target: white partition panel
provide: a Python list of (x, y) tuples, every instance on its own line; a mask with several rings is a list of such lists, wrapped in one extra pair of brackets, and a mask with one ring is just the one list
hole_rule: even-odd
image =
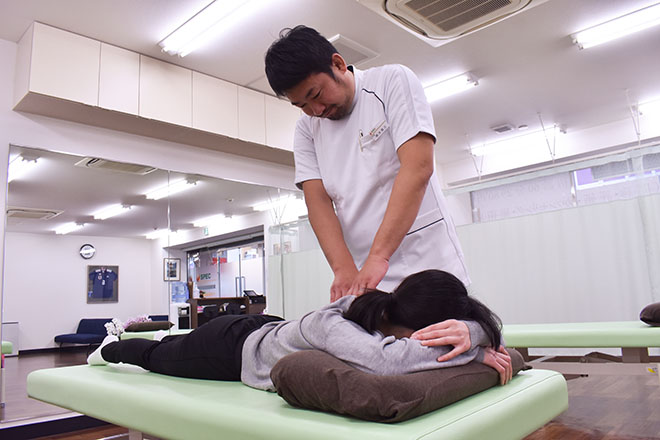
[(473, 282), (471, 290), (497, 312), (506, 323), (526, 323), (637, 320), (640, 311), (646, 304), (660, 300), (660, 289), (657, 270), (660, 265), (660, 243), (657, 224), (660, 219), (660, 195), (564, 210), (486, 223), (466, 225), (457, 229), (464, 251), (469, 272)]

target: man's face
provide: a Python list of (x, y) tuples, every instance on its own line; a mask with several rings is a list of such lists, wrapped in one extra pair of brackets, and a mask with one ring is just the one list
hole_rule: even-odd
[(304, 113), (310, 116), (339, 120), (350, 112), (354, 93), (354, 83), (346, 76), (351, 74), (346, 72), (345, 63), (343, 69), (333, 64), (332, 69), (335, 78), (325, 73), (312, 74), (297, 85), (285, 92), (286, 96), (292, 104), (302, 109)]

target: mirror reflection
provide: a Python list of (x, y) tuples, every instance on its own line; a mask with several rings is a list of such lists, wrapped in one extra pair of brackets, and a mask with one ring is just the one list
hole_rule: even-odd
[[(3, 422), (63, 414), (66, 410), (27, 398), (25, 388), (26, 374), (36, 369), (85, 363), (90, 343), (79, 334), (85, 332), (107, 332), (107, 326), (162, 320), (173, 332), (193, 328), (221, 313), (261, 313), (267, 306), (264, 229), (284, 219), (277, 207), (283, 200), (300, 207), (298, 192), (169, 171), (140, 165), (114, 162), (92, 157), (83, 157), (11, 145), (7, 209), (3, 339), (12, 342), (13, 350), (6, 358)], [(292, 218), (305, 213), (289, 209)]]

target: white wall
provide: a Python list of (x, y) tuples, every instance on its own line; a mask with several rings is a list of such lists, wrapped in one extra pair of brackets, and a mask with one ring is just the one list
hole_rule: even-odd
[[(123, 320), (145, 314), (168, 314), (166, 283), (162, 279), (162, 266), (158, 265), (149, 240), (123, 238), (49, 235), (7, 232), (5, 246), (6, 263), (4, 284), (5, 288), (3, 321), (19, 321), (20, 337), (20, 350), (25, 350), (55, 346), (54, 335), (75, 332), (78, 323), (81, 318), (118, 318)], [(118, 303), (87, 304), (87, 265), (117, 265), (119, 270)], [(93, 259), (85, 260), (80, 257), (79, 249), (83, 243), (92, 243), (97, 251)], [(160, 279), (154, 280), (150, 275), (154, 264), (160, 271)], [(162, 290), (152, 288), (152, 284), (166, 289)]]

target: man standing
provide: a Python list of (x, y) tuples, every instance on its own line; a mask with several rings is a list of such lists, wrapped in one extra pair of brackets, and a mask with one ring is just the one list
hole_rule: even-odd
[[(419, 81), (409, 69), (400, 65), (388, 65), (361, 71), (347, 64), (330, 42), (313, 29), (303, 26), (282, 31), (279, 39), (272, 44), (266, 55), (266, 73), (270, 84), (277, 96), (284, 96), (294, 105), (300, 107), (305, 114), (298, 122), (294, 142), (295, 174), (296, 184), (303, 190), (311, 224), (334, 274), (331, 290), (332, 301), (348, 294), (360, 294), (370, 287), (390, 291), (407, 275), (427, 269), (440, 269), (451, 273), (467, 284), (469, 280), (452, 220), (449, 218), (434, 166), (435, 133), (431, 111)], [(436, 332), (449, 327), (437, 325), (424, 336), (444, 336)]]

